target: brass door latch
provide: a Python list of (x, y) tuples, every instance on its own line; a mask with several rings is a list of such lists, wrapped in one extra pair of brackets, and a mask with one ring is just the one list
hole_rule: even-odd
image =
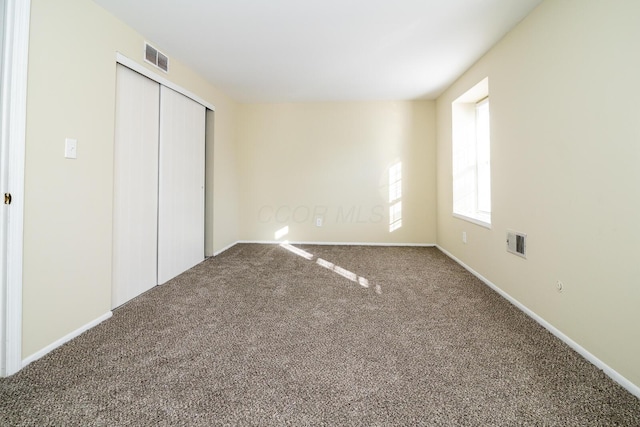
[(4, 204), (8, 205), (11, 204), (12, 198), (12, 197), (10, 193), (5, 193), (4, 196)]

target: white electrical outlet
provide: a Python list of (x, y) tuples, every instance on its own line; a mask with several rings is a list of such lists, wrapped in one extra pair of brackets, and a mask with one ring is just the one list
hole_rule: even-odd
[(462, 242), (466, 244), (467, 242), (467, 234), (464, 230), (462, 233)]
[(319, 216), (317, 216), (315, 220), (316, 226), (318, 227), (322, 227), (323, 223), (323, 217)]

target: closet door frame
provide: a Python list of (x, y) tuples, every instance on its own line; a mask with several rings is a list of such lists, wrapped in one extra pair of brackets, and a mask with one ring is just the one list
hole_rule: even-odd
[[(205, 147), (203, 147), (203, 156), (202, 161), (205, 165), (203, 175), (203, 180), (202, 185), (205, 186), (205, 180), (207, 172), (206, 158), (205, 157), (207, 140), (206, 139), (206, 117), (209, 113), (207, 110), (214, 112), (215, 108), (213, 105), (191, 92), (172, 82), (161, 75), (155, 73), (139, 63), (127, 57), (119, 52), (116, 52), (116, 63), (140, 74), (159, 84), (162, 87), (163, 86), (189, 98), (205, 108), (205, 120), (202, 131), (205, 136)], [(202, 251), (203, 259), (205, 252), (204, 241), (206, 241), (205, 233), (206, 229), (204, 221), (206, 221), (207, 207), (204, 199), (205, 193), (203, 188), (203, 200), (202, 207), (203, 211), (202, 240)]]
[(116, 62), (150, 79), (187, 97), (206, 107), (207, 110), (215, 111), (215, 107), (211, 104), (195, 94), (180, 86), (172, 82), (166, 78), (154, 72), (137, 62), (118, 52), (116, 52)]

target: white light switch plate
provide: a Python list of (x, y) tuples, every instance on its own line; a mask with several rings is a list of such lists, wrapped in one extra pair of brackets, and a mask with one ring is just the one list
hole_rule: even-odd
[(77, 141), (76, 139), (66, 138), (65, 141), (65, 158), (70, 159), (76, 159), (77, 157)]

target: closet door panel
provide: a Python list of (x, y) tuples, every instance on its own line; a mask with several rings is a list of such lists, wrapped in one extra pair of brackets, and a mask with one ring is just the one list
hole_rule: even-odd
[(119, 64), (117, 70), (116, 118), (115, 134), (114, 165), (113, 261), (112, 276), (112, 308), (117, 307), (149, 289), (157, 284), (157, 219), (159, 115), (160, 85), (145, 77)]
[(204, 260), (204, 193), (205, 171), (205, 107), (190, 99), (162, 85), (161, 89), (160, 118), (159, 206), (158, 215), (158, 283), (162, 284)]

